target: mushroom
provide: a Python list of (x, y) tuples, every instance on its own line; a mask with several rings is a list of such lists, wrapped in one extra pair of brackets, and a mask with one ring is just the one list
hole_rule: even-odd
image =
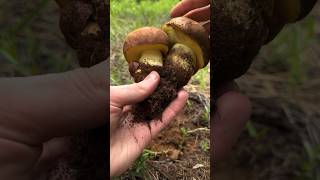
[(203, 26), (199, 23), (193, 20), (186, 17), (177, 17), (179, 18), (174, 18), (165, 24), (162, 28), (168, 35), (170, 40), (170, 44), (172, 45), (176, 44), (180, 44), (180, 47), (186, 46), (192, 50), (197, 58), (193, 58), (194, 74), (200, 69), (204, 67), (208, 64), (209, 60), (209, 38), (208, 34)]
[(125, 40), (123, 49), (124, 55), (129, 65), (129, 70), (131, 74), (136, 82), (142, 81), (151, 71), (157, 71), (161, 77), (159, 85), (155, 92), (151, 96), (135, 106), (133, 113), (135, 122), (147, 121), (148, 122), (152, 119), (160, 116), (164, 110), (174, 98), (176, 98), (178, 90), (182, 88), (198, 70), (206, 66), (209, 61), (208, 55), (209, 47), (209, 36), (204, 28), (197, 22), (185, 17), (173, 18), (160, 29), (152, 27), (146, 27), (138, 29), (128, 34)]
[(159, 70), (163, 65), (163, 57), (167, 54), (169, 47), (169, 39), (166, 33), (165, 33), (160, 29), (152, 27), (144, 27), (136, 30), (128, 34), (125, 40), (124, 46), (123, 47), (123, 51), (125, 58), (129, 64), (129, 65), (133, 63), (138, 62), (140, 67), (136, 67), (130, 71), (136, 82), (143, 80), (145, 76), (149, 74), (153, 70)]

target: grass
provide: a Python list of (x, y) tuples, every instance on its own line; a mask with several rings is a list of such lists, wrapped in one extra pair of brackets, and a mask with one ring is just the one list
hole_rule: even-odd
[(188, 131), (190, 130), (184, 127), (182, 127), (181, 129), (180, 127), (180, 132), (183, 139), (186, 139), (189, 135)]
[(135, 162), (132, 169), (129, 173), (130, 178), (134, 178), (138, 177), (143, 178), (146, 176), (146, 169), (147, 171), (146, 161), (152, 158), (153, 154), (148, 151), (149, 150), (144, 150), (142, 154)]
[(210, 143), (209, 139), (205, 138), (207, 139), (205, 139), (200, 142), (200, 146), (201, 148), (204, 152), (208, 152), (208, 151), (210, 148)]
[(320, 145), (312, 145), (309, 143), (304, 141), (305, 155), (301, 161), (300, 167), (299, 178), (297, 179), (306, 180), (320, 180)]
[(267, 45), (267, 48), (272, 49), (272, 53), (268, 53), (266, 56), (266, 62), (265, 60), (267, 66), (279, 66), (284, 68), (284, 71), (288, 72), (289, 82), (288, 84), (290, 89), (298, 88), (303, 82), (307, 77), (307, 69), (305, 64), (304, 66), (304, 59), (308, 58), (308, 54), (306, 53), (305, 49), (311, 47), (309, 46), (317, 40), (314, 37), (316, 25), (315, 17), (309, 16), (301, 22), (295, 24), (291, 24), (285, 27), (281, 32), (271, 43)]

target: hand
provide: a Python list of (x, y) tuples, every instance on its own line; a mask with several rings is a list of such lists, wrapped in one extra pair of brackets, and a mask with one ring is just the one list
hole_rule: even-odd
[(251, 112), (251, 104), (248, 98), (239, 92), (237, 85), (233, 82), (226, 83), (218, 89), (218, 98), (216, 104), (216, 110), (215, 108), (211, 129), (211, 134), (213, 138), (211, 139), (213, 147), (211, 148), (213, 151), (212, 153), (214, 161), (221, 160), (230, 152), (232, 147), (235, 143), (241, 132), (244, 128), (247, 121), (249, 120)]
[(108, 93), (106, 90), (108, 86), (107, 75), (107, 65), (105, 61), (91, 68), (82, 68), (64, 73), (18, 78), (0, 78), (0, 97), (1, 101), (0, 106), (0, 179), (21, 180), (35, 179), (39, 176), (46, 173), (47, 168), (54, 164), (61, 155), (68, 151), (68, 142), (63, 138), (57, 138), (71, 135), (75, 133), (105, 125), (107, 114), (105, 110), (108, 103)]
[(124, 113), (130, 110), (130, 105), (132, 105), (142, 101), (150, 95), (156, 88), (160, 80), (160, 76), (156, 72), (152, 72), (143, 81), (131, 85), (117, 86), (112, 86), (110, 89), (110, 140), (110, 175), (115, 176), (120, 174), (127, 170), (143, 151), (153, 137), (160, 133), (160, 131), (170, 123), (173, 119), (182, 109), (187, 101), (188, 95), (186, 91), (182, 90), (178, 93), (178, 96), (165, 110), (162, 117), (162, 121), (152, 121), (150, 125), (151, 131), (146, 124), (137, 124), (131, 127), (126, 124), (120, 126), (120, 120)]
[(210, 32), (210, 22), (208, 22), (210, 19), (211, 12), (210, 5), (210, 0), (182, 0), (172, 9), (171, 13), (171, 17), (175, 17), (184, 16), (192, 19), (199, 22), (206, 22), (203, 25), (206, 29), (209, 34)]

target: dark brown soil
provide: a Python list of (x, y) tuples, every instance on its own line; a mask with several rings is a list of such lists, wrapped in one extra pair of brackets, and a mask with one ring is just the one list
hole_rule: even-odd
[(134, 105), (133, 113), (135, 117), (134, 118), (134, 122), (145, 122), (145, 121), (149, 122), (154, 118), (162, 120), (161, 115), (166, 107), (170, 104), (171, 101), (177, 97), (177, 90), (175, 85), (170, 81), (166, 79), (163, 79), (154, 93), (149, 97), (145, 100), (135, 106)]
[[(161, 120), (162, 118), (161, 116), (166, 107), (177, 97), (177, 93), (180, 88), (178, 84), (179, 79), (175, 78), (179, 76), (177, 76), (175, 71), (171, 68), (166, 66), (160, 67), (156, 67), (141, 63), (135, 62), (129, 64), (129, 70), (131, 74), (134, 78), (135, 82), (139, 82), (143, 80), (150, 72), (155, 71), (159, 73), (161, 79), (159, 84), (157, 88), (153, 94), (149, 97), (143, 101), (135, 105), (132, 112), (134, 116), (133, 123), (147, 122), (148, 123), (154, 119)], [(142, 73), (135, 73), (137, 69), (141, 69)]]

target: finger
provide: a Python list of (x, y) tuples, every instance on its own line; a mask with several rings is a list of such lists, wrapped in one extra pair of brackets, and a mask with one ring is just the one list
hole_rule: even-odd
[(224, 94), (218, 99), (217, 104), (217, 108), (213, 118), (211, 131), (212, 135), (213, 149), (212, 147), (214, 158), (213, 156), (214, 160), (221, 160), (227, 153), (231, 151), (232, 146), (236, 141), (249, 118), (251, 113), (251, 104), (248, 98), (242, 94), (238, 92), (234, 91), (229, 91)]
[(130, 105), (126, 105), (128, 106), (124, 106), (122, 112), (122, 113), (126, 113), (132, 110), (132, 106)]
[(130, 105), (135, 104), (142, 101), (152, 94), (152, 93), (156, 88), (158, 85), (160, 80), (160, 76), (157, 72), (153, 71), (142, 81), (141, 82), (129, 85), (117, 86), (111, 87), (110, 101), (110, 105), (116, 106), (118, 107), (122, 107), (126, 105)]
[(28, 77), (18, 78), (1, 78), (0, 81), (1, 86), (0, 90), (1, 100), (0, 107), (1, 115), (5, 115), (5, 119), (10, 119), (10, 121), (4, 121), (4, 127), (8, 127), (9, 131), (13, 133), (7, 138), (13, 138), (25, 144), (37, 145), (55, 137), (65, 136), (85, 130), (105, 125), (107, 116), (106, 109), (108, 102), (108, 97), (107, 62), (105, 61), (90, 68), (80, 68), (69, 72)]
[(210, 4), (210, 0), (184, 0), (180, 2), (171, 10), (171, 17), (177, 17), (182, 16), (188, 12), (194, 9), (196, 9), (207, 5)]
[(57, 163), (57, 159), (58, 159), (68, 153), (70, 148), (70, 142), (68, 137), (63, 137), (59, 138), (55, 138), (48, 141), (43, 144), (43, 148), (42, 153), (38, 162), (35, 168), (38, 173), (45, 173), (50, 169)]
[(210, 20), (210, 14), (211, 12), (210, 5), (203, 7), (192, 10), (185, 14), (184, 16), (194, 20), (198, 22), (201, 22)]
[[(165, 110), (163, 113), (161, 121), (154, 120), (150, 123), (150, 129), (144, 124), (140, 125), (136, 125), (133, 130), (133, 135), (134, 133), (138, 141), (138, 143), (142, 149), (151, 141), (152, 137), (154, 137), (165, 127), (170, 123), (173, 119), (183, 108), (186, 103), (188, 98), (188, 94), (185, 90), (181, 90), (178, 94), (177, 98), (172, 102), (170, 104)], [(150, 130), (151, 128), (151, 133), (150, 135)]]

